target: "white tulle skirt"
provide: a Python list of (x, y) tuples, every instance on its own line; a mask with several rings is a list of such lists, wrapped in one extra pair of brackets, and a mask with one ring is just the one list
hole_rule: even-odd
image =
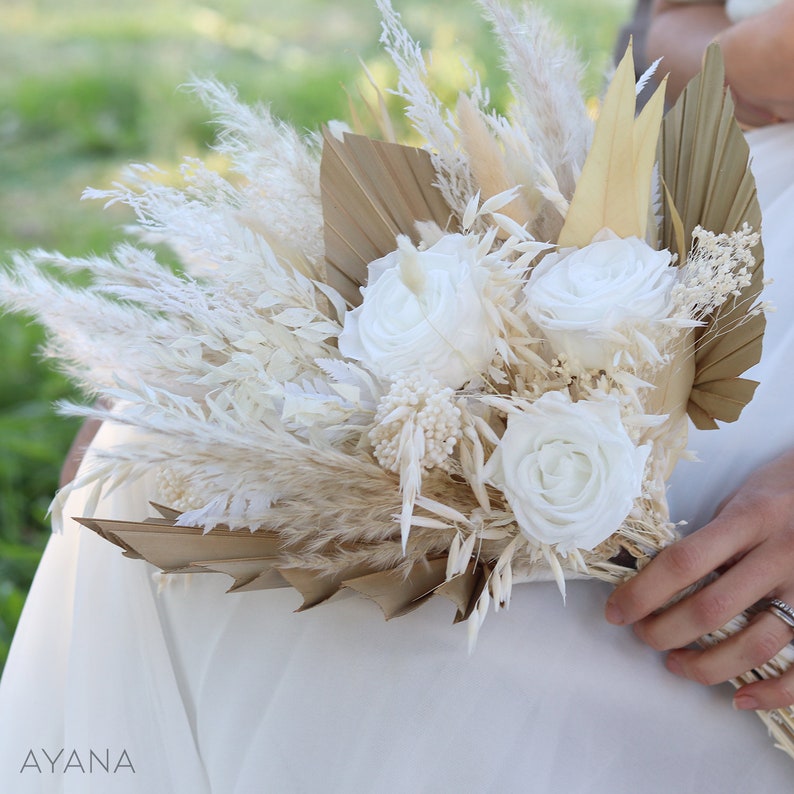
[[(774, 747), (755, 715), (732, 711), (730, 685), (707, 688), (674, 677), (664, 670), (661, 656), (640, 643), (628, 629), (609, 626), (601, 616), (608, 588), (597, 582), (571, 582), (565, 607), (553, 583), (517, 586), (509, 612), (488, 617), (474, 655), (467, 655), (465, 627), (451, 625), (452, 607), (443, 599), (387, 624), (374, 604), (352, 596), (296, 615), (299, 597), (289, 590), (230, 595), (223, 576), (161, 577), (146, 563), (124, 559), (118, 549), (67, 519), (63, 533), (52, 536), (31, 590), (0, 688), (0, 792), (113, 792), (248, 794), (252, 792), (707, 792), (794, 791), (794, 762)], [(669, 487), (675, 516), (698, 526), (751, 469), (794, 445), (794, 413), (790, 409), (794, 356), (794, 125), (779, 125), (750, 135), (765, 218), (767, 273), (777, 280), (768, 293), (779, 309), (770, 316), (763, 360), (754, 373), (762, 385), (739, 423), (711, 433), (693, 433), (690, 444), (705, 462), (680, 465)], [(137, 519), (146, 514), (147, 483), (140, 482), (104, 496), (96, 514)], [(105, 425), (94, 447), (116, 444), (126, 431)], [(77, 491), (66, 504), (66, 517), (84, 513), (86, 495)]]

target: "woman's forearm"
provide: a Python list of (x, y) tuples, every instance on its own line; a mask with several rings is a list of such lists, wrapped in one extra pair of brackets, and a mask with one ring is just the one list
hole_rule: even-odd
[(758, 15), (731, 25), (723, 5), (679, 4), (656, 0), (648, 39), (648, 57), (654, 59), (664, 55), (662, 71), (670, 71), (669, 89), (671, 98), (677, 96), (687, 83), (700, 69), (706, 48), (714, 39), (720, 43), (725, 61), (726, 79), (737, 101), (737, 116), (749, 124), (767, 123), (776, 117), (784, 119), (794, 118), (794, 0), (788, 0)]
[(674, 99), (681, 93), (689, 80), (701, 70), (703, 56), (708, 46), (715, 37), (729, 27), (730, 23), (723, 5), (706, 4), (682, 5), (657, 0), (654, 4), (647, 42), (647, 55), (649, 62), (663, 57), (660, 74), (669, 73), (668, 88), (669, 96)]
[(725, 61), (726, 78), (741, 106), (742, 102), (748, 102), (765, 112), (786, 119), (794, 118), (794, 2), (787, 0), (765, 12), (731, 26), (720, 33), (717, 39), (720, 43)]

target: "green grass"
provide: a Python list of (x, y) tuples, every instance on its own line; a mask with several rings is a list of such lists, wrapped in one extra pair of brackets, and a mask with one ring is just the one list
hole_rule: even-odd
[[(354, 90), (361, 57), (379, 78), (389, 79), (388, 62), (378, 48), (378, 14), (370, 0), (290, 0), (290, 4), (244, 0), (206, 0), (201, 6), (184, 0), (103, 0), (9, 0), (0, 13), (0, 261), (8, 261), (7, 252), (34, 247), (57, 249), (72, 255), (104, 252), (122, 237), (122, 225), (129, 219), (121, 207), (104, 212), (95, 203), (78, 201), (84, 186), (107, 187), (128, 161), (151, 161), (170, 168), (184, 155), (200, 155), (212, 141), (213, 129), (192, 96), (177, 89), (192, 75), (214, 75), (237, 86), (243, 99), (268, 101), (276, 114), (302, 128), (315, 128), (326, 119), (347, 117), (347, 101), (342, 85)], [(77, 426), (54, 415), (52, 402), (76, 394), (64, 379), (36, 357), (42, 333), (22, 317), (0, 316), (0, 565), (0, 669), (48, 532), (46, 509), (55, 488), (60, 465)], [(448, 79), (461, 75), (460, 58), (483, 73), (497, 103), (505, 99), (499, 56), (473, 5), (462, 0), (393, 0), (414, 35), (437, 52), (435, 63)], [(597, 93), (619, 23), (626, 15), (631, 0), (545, 0), (544, 4), (590, 60), (585, 90)]]

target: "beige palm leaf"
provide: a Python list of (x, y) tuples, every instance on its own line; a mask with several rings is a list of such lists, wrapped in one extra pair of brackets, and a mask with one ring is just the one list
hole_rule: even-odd
[[(660, 229), (660, 244), (676, 252), (682, 262), (687, 256), (693, 230), (697, 224), (715, 233), (728, 233), (738, 230), (746, 223), (755, 230), (760, 230), (761, 216), (753, 177), (749, 169), (749, 147), (734, 117), (732, 99), (724, 87), (724, 68), (718, 46), (713, 45), (708, 49), (702, 73), (692, 80), (664, 120), (659, 145), (660, 174), (666, 188), (664, 219)], [(695, 376), (688, 407), (689, 414), (696, 427), (702, 429), (717, 428), (717, 421), (734, 422), (752, 397), (757, 383), (739, 377), (760, 359), (765, 320), (763, 314), (747, 317), (748, 312), (756, 305), (763, 283), (763, 250), (760, 242), (754, 249), (755, 264), (750, 284), (735, 301), (728, 301), (710, 317), (695, 340)]]
[(345, 134), (341, 141), (325, 129), (320, 178), (324, 225), (324, 236), (328, 283), (336, 289), (351, 306), (361, 304), (360, 286), (366, 284), (367, 264), (395, 250), (397, 235), (404, 234), (418, 244), (417, 222), (430, 221), (447, 230), (452, 226), (451, 212), (435, 183), (436, 176), (429, 153), (418, 148), (374, 140), (362, 135)]

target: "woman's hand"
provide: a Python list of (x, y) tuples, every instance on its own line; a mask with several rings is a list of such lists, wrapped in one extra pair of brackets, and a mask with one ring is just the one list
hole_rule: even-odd
[(648, 59), (664, 58), (659, 74), (670, 72), (668, 87), (670, 99), (675, 99), (691, 77), (700, 71), (705, 50), (712, 41), (719, 41), (725, 63), (726, 81), (735, 94), (737, 119), (751, 126), (760, 126), (776, 120), (794, 120), (794, 0), (786, 0), (760, 14), (732, 25), (725, 12), (724, 3), (679, 4), (665, 0), (656, 0), (647, 42)]
[(751, 124), (753, 115), (760, 118), (759, 125), (772, 120), (794, 120), (794, 0), (786, 0), (763, 13), (726, 28), (715, 39), (720, 45), (725, 62), (726, 82), (732, 89), (739, 119), (743, 113)]
[[(702, 636), (717, 629), (761, 599), (775, 597), (794, 605), (794, 450), (756, 471), (719, 509), (714, 519), (701, 529), (664, 550), (635, 577), (618, 587), (608, 600), (605, 617), (613, 624), (633, 624), (636, 634), (657, 651), (669, 650), (666, 665), (671, 672), (707, 685), (724, 682), (768, 661), (794, 638), (794, 630), (770, 611), (759, 612), (745, 629), (709, 649), (684, 648)], [(794, 668), (778, 678), (751, 683), (740, 688), (733, 697), (736, 707), (744, 709), (771, 709), (794, 705)], [(670, 606), (665, 606), (672, 597), (714, 572), (722, 573), (710, 584)]]

